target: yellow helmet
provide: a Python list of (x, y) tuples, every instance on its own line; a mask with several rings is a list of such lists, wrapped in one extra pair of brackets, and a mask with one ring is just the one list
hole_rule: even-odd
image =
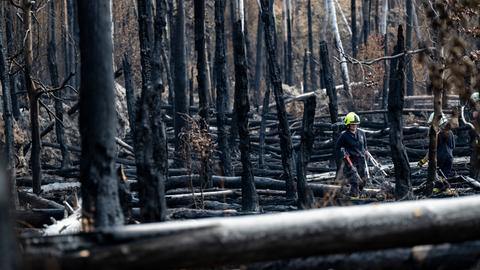
[(355, 113), (354, 112), (350, 112), (345, 116), (344, 121), (345, 125), (358, 124), (360, 124), (360, 120), (359, 116)]
[(473, 93), (470, 97), (470, 98), (472, 102), (476, 102), (480, 101), (480, 96), (479, 91), (478, 93), (477, 91)]

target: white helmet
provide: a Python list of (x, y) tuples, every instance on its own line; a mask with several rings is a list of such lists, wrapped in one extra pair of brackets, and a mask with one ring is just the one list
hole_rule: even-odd
[(475, 103), (476, 102), (480, 101), (480, 95), (478, 91), (475, 91), (472, 95), (471, 93), (470, 100)]
[[(446, 126), (445, 125), (448, 121), (448, 120), (445, 114), (442, 111), (442, 114), (441, 118), (439, 122), (439, 126), (442, 127)], [(430, 125), (433, 123), (434, 115), (434, 113), (431, 113), (427, 121), (427, 124)]]

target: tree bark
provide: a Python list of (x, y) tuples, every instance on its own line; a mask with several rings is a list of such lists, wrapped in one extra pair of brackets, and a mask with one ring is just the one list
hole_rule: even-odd
[(248, 80), (245, 45), (244, 34), (242, 28), (242, 21), (238, 20), (234, 25), (234, 37), (233, 41), (234, 47), (235, 77), (235, 110), (237, 114), (237, 121), (239, 137), (240, 141), (239, 148), (241, 152), (242, 174), (242, 211), (258, 211), (259, 205), (255, 187), (252, 166), (250, 158), (250, 137), (248, 127), (248, 113), (250, 108), (248, 92)]
[[(412, 44), (413, 22), (413, 0), (405, 0), (406, 10), (406, 33), (405, 48), (407, 51), (412, 49)], [(412, 62), (413, 58), (411, 55), (407, 55), (406, 58), (406, 96), (410, 96), (414, 95), (414, 79)]]
[(263, 54), (264, 50), (263, 41), (263, 29), (264, 29), (261, 17), (261, 10), (259, 10), (258, 20), (257, 27), (256, 52), (255, 73), (255, 77), (254, 88), (255, 92), (254, 99), (254, 105), (258, 113), (261, 93), (260, 89), (262, 76), (263, 66), (263, 60), (264, 56)]
[[(185, 19), (184, 0), (178, 0), (177, 5), (177, 12), (175, 22), (174, 40), (171, 45), (174, 70), (174, 86), (175, 94), (174, 101), (175, 99), (174, 114), (174, 126), (175, 136), (177, 139), (185, 126), (186, 128), (186, 123), (185, 116), (189, 114), (187, 99), (187, 76), (186, 57), (185, 26)], [(185, 148), (182, 140), (175, 140), (175, 154), (176, 152), (175, 160), (180, 167), (184, 166), (184, 161), (181, 155)]]
[[(390, 81), (388, 100), (388, 118), (390, 125), (390, 145), (395, 171), (395, 196), (397, 200), (406, 199), (410, 199), (412, 195), (412, 188), (410, 180), (410, 170), (408, 158), (403, 141), (403, 131), (402, 127), (403, 119), (402, 112), (404, 104), (405, 79), (404, 75), (405, 63), (405, 56), (396, 58), (391, 61)], [(404, 46), (403, 29), (401, 25), (398, 27), (397, 44), (394, 49), (393, 56), (404, 51)]]
[[(108, 230), (109, 239), (101, 234), (89, 234), (90, 238), (79, 236), (70, 236), (82, 246), (54, 245), (56, 238), (33, 242), (38, 244), (25, 249), (25, 261), (40, 268), (46, 260), (69, 269), (101, 269), (105, 268), (124, 269), (149, 269), (156, 265), (166, 268), (210, 267), (225, 264), (246, 263), (260, 261), (373, 250), (420, 245), (458, 242), (476, 240), (480, 237), (480, 209), (480, 198), (472, 196), (452, 199), (442, 199), (389, 203), (389, 204), (327, 208), (296, 212), (240, 217), (221, 218), (185, 221), (181, 223), (152, 224)], [(78, 250), (86, 250), (90, 256), (83, 258), (78, 257)], [(107, 239), (108, 243), (98, 245), (98, 241), (85, 241), (88, 239)], [(125, 253), (125, 249), (136, 251)], [(458, 233), (451, 233), (454, 227)]]
[(367, 45), (368, 41), (368, 39), (370, 28), (369, 30), (370, 24), (370, 11), (369, 13), (370, 1), (372, 0), (363, 0), (362, 3), (362, 9), (363, 25), (362, 30), (363, 44), (366, 45)]
[(311, 156), (313, 145), (314, 140), (313, 125), (315, 116), (316, 100), (316, 96), (310, 96), (304, 103), (304, 113), (303, 117), (301, 138), (300, 151), (297, 158), (297, 180), (298, 200), (298, 204), (297, 204), (300, 209), (309, 209), (314, 207), (315, 200), (312, 191), (309, 186), (306, 180), (306, 168)]
[(24, 72), (30, 108), (30, 118), (32, 143), (30, 163), (32, 172), (33, 182), (33, 189), (34, 193), (39, 194), (41, 193), (41, 162), (40, 158), (41, 150), (39, 118), (38, 98), (38, 94), (35, 86), (31, 78), (33, 62), (32, 39), (32, 2), (28, 0), (23, 0), (22, 10), (23, 8), (23, 20), (25, 35), (23, 47), (24, 59)]
[(122, 62), (126, 94), (126, 98), (128, 114), (129, 121), (131, 133), (134, 137), (135, 131), (135, 115), (136, 111), (135, 108), (136, 100), (134, 92), (134, 88), (133, 84), (132, 79), (131, 65), (129, 61), (129, 57), (125, 52)]
[[(2, 174), (0, 176), (0, 220), (3, 222), (0, 222), (0, 269), (11, 270), (18, 269), (16, 253), (17, 249), (17, 246), (15, 242), (13, 227), (13, 223), (11, 217), (11, 207), (13, 207), (11, 195), (11, 191), (9, 189), (9, 176), (3, 173), (6, 168), (2, 168)], [(2, 78), (2, 85), (5, 84)], [(1, 50), (3, 51), (6, 49), (2, 48)], [(1, 39), (4, 39), (2, 34)], [(3, 34), (3, 27), (1, 33)], [(3, 8), (3, 2), (2, 4), (2, 10)], [(2, 21), (4, 18), (2, 15)], [(3, 54), (1, 57), (4, 58)]]
[(123, 215), (120, 207), (118, 195), (118, 187), (114, 165), (115, 155), (115, 135), (116, 127), (115, 96), (113, 72), (113, 56), (112, 25), (111, 0), (82, 0), (77, 2), (80, 32), (81, 70), (80, 115), (79, 120), (82, 145), (82, 151), (80, 163), (80, 174), (83, 205), (82, 209), (84, 217), (89, 225), (93, 225), (97, 228), (105, 228), (123, 224)]
[(224, 14), (225, 8), (225, 0), (215, 0), (215, 31), (216, 35), (215, 54), (215, 65), (214, 69), (216, 81), (216, 101), (217, 119), (218, 145), (220, 152), (220, 164), (223, 171), (223, 175), (228, 176), (232, 176), (232, 170), (230, 152), (227, 141), (226, 118), (227, 102), (228, 104), (227, 87), (226, 50)]
[(309, 58), (310, 72), (310, 83), (311, 83), (310, 87), (312, 91), (316, 91), (318, 88), (318, 83), (317, 74), (315, 70), (316, 68), (314, 58), (313, 38), (312, 19), (312, 11), (311, 0), (308, 0), (307, 5), (307, 18), (308, 38)]
[(352, 53), (353, 58), (355, 58), (357, 57), (358, 49), (358, 45), (357, 39), (358, 41), (357, 27), (356, 8), (356, 0), (351, 0), (351, 27), (352, 35), (351, 39)]
[(291, 0), (283, 0), (286, 1), (286, 5), (287, 9), (286, 8), (287, 30), (286, 28), (287, 34), (287, 50), (288, 64), (287, 69), (286, 84), (290, 85), (294, 85), (294, 81), (293, 60), (294, 62), (293, 53), (292, 35), (292, 31), (291, 4)]
[(264, 168), (265, 158), (264, 154), (265, 152), (265, 147), (266, 127), (267, 115), (269, 112), (270, 105), (269, 107), (270, 99), (271, 85), (267, 80), (266, 84), (266, 88), (267, 87), (264, 95), (263, 104), (261, 115), (261, 121), (259, 135), (259, 148), (260, 146), (259, 155), (259, 168), (262, 169)]
[[(11, 5), (7, 5), (5, 2), (3, 9), (4, 9), (4, 14), (6, 22), (5, 28), (6, 40), (7, 51), (8, 55), (15, 55), (15, 48), (13, 32), (13, 20), (12, 16)], [(11, 93), (12, 114), (14, 118), (17, 119), (20, 117), (20, 111), (18, 102), (17, 89), (17, 85), (16, 83), (18, 79), (18, 75), (14, 74), (9, 74), (9, 81)], [(5, 55), (5, 59), (7, 59), (7, 55)]]
[(339, 57), (341, 62), (340, 67), (341, 65), (341, 73), (342, 83), (344, 87), (343, 91), (347, 101), (347, 106), (350, 111), (354, 111), (355, 106), (353, 102), (353, 97), (351, 92), (349, 75), (347, 63), (345, 55), (343, 48), (341, 39), (338, 27), (336, 13), (334, 5), (332, 0), (327, 0), (327, 5), (330, 25), (335, 38), (335, 45), (339, 52)]
[(5, 173), (2, 178), (6, 180), (5, 187), (9, 187), (10, 195), (4, 194), (1, 196), (6, 196), (12, 200), (11, 205), (16, 208), (19, 204), (18, 199), (16, 180), (16, 173), (14, 137), (12, 108), (10, 86), (11, 86), (10, 81), (11, 77), (8, 73), (8, 68), (6, 58), (6, 51), (4, 39), (4, 23), (5, 7), (6, 3), (1, 3), (0, 6), (0, 79), (2, 87), (3, 114), (4, 126), (5, 145), (2, 150), (4, 155), (3, 158), (5, 169)]
[[(200, 117), (200, 127), (208, 134), (209, 130), (208, 126), (209, 110), (208, 99), (210, 91), (209, 90), (207, 67), (207, 61), (205, 37), (205, 0), (194, 0), (194, 11), (195, 49), (197, 53), (197, 79), (199, 103), (199, 109), (198, 113)], [(211, 177), (210, 160), (206, 157), (202, 157), (200, 161), (201, 163), (201, 169), (205, 184), (208, 188), (212, 186)]]
[[(56, 17), (55, 4), (52, 0), (50, 3), (49, 25), (49, 29), (48, 56), (48, 64), (52, 86), (55, 88), (59, 87), (59, 78), (57, 64), (57, 59), (56, 52), (57, 54), (56, 43)], [(63, 124), (63, 88), (62, 90), (56, 91), (54, 104), (55, 110), (56, 119), (55, 124), (56, 138), (57, 142), (60, 146), (61, 154), (62, 158), (61, 163), (61, 168), (68, 168), (70, 161), (69, 154), (66, 148), (65, 135)]]
[(155, 6), (154, 29), (154, 35), (152, 57), (152, 86), (154, 91), (160, 94), (164, 92), (165, 84), (163, 80), (164, 65), (162, 63), (163, 45), (162, 38), (166, 24), (166, 4), (165, 0), (155, 0)]
[[(135, 134), (135, 151), (141, 213), (141, 218), (143, 222), (163, 221), (166, 215), (165, 184), (168, 174), (168, 169), (167, 144), (164, 124), (162, 122), (161, 99), (161, 94), (153, 88), (151, 73), (152, 61), (151, 63), (154, 33), (152, 8), (153, 8), (151, 0), (137, 0), (139, 13), (138, 19), (139, 25), (139, 36), (141, 51), (142, 81), (142, 91), (139, 104), (137, 111)], [(156, 12), (162, 12), (160, 9)]]
[[(384, 55), (387, 56), (389, 55), (388, 44), (389, 44), (388, 33), (388, 15), (389, 11), (388, 4), (389, 0), (385, 1), (384, 1), (382, 17), (381, 24), (381, 32), (384, 37)], [(388, 104), (388, 89), (389, 83), (390, 65), (389, 61), (385, 60), (384, 63), (384, 75), (383, 80), (382, 103), (382, 109), (383, 109), (387, 108)]]
[(291, 199), (295, 199), (295, 187), (292, 172), (292, 148), (291, 135), (284, 102), (282, 84), (280, 76), (280, 69), (276, 60), (275, 37), (275, 32), (273, 26), (273, 14), (270, 8), (268, 0), (262, 0), (262, 17), (265, 29), (265, 40), (267, 51), (268, 68), (269, 72), (270, 81), (272, 85), (276, 103), (277, 115), (279, 123), (278, 127), (282, 152), (282, 164), (284, 171), (284, 179), (286, 183), (287, 198)]

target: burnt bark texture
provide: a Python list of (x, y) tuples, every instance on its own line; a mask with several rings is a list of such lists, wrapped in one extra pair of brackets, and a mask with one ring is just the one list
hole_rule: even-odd
[(287, 52), (288, 64), (287, 69), (286, 82), (289, 86), (294, 84), (293, 55), (293, 51), (292, 30), (292, 21), (291, 0), (283, 0), (286, 1), (287, 11), (286, 9), (287, 22), (286, 27), (287, 25)]
[[(12, 207), (9, 188), (9, 178), (4, 172), (6, 168), (2, 166), (2, 173), (0, 173), (0, 242), (0, 269), (9, 270), (13, 270), (17, 269), (16, 254), (16, 250), (17, 248), (15, 243), (12, 219), (11, 216), (11, 205)], [(2, 163), (5, 161), (3, 157), (1, 157)], [(0, 18), (3, 20), (3, 16)], [(3, 35), (3, 28), (2, 33)], [(3, 79), (2, 82), (3, 85)]]
[(2, 175), (10, 192), (10, 194), (4, 194), (1, 196), (8, 196), (12, 201), (12, 206), (18, 206), (18, 196), (16, 188), (16, 178), (14, 146), (14, 137), (13, 124), (14, 120), (13, 118), (10, 87), (11, 86), (10, 81), (11, 77), (9, 76), (6, 58), (7, 51), (5, 46), (4, 37), (5, 18), (4, 16), (6, 3), (1, 3), (0, 6), (0, 78), (2, 89), (3, 113), (5, 142), (3, 149), (3, 156), (2, 158), (5, 163), (5, 174)]
[(131, 134), (134, 135), (135, 133), (135, 118), (136, 120), (135, 113), (136, 112), (135, 107), (136, 101), (134, 92), (134, 88), (132, 78), (131, 64), (130, 63), (128, 54), (124, 54), (123, 60), (122, 62), (124, 78), (125, 85), (126, 97), (127, 106), (129, 122), (131, 131)]
[(242, 173), (242, 211), (257, 211), (259, 207), (258, 197), (256, 191), (254, 180), (253, 170), (250, 158), (250, 137), (248, 127), (248, 113), (250, 108), (248, 92), (248, 69), (247, 65), (244, 35), (242, 28), (242, 23), (239, 19), (234, 25), (234, 53), (235, 75), (235, 109), (237, 113), (237, 121), (239, 137), (240, 140), (239, 147), (241, 153)]
[(116, 151), (115, 147), (116, 113), (114, 104), (115, 100), (113, 61), (112, 21), (111, 0), (77, 0), (80, 32), (81, 72), (80, 111), (79, 121), (82, 150), (80, 162), (80, 173), (83, 216), (89, 223), (97, 228), (105, 228), (123, 224), (123, 216), (118, 197), (118, 187), (114, 165)]
[[(48, 65), (52, 87), (57, 89), (59, 86), (59, 78), (57, 62), (56, 34), (56, 20), (55, 1), (50, 2), (49, 27), (49, 36), (47, 56), (48, 60)], [(68, 167), (70, 162), (69, 153), (66, 147), (66, 142), (64, 129), (63, 124), (63, 89), (60, 89), (54, 93), (55, 97), (54, 105), (55, 111), (55, 124), (56, 140), (60, 147), (61, 154), (62, 158), (61, 163), (61, 168), (65, 168)]]
[(351, 39), (352, 55), (355, 59), (357, 56), (358, 50), (358, 46), (357, 37), (358, 39), (357, 29), (356, 4), (356, 0), (351, 0), (351, 27), (352, 35)]
[[(197, 79), (199, 103), (200, 126), (208, 135), (209, 103), (208, 101), (209, 97), (209, 84), (207, 68), (207, 60), (205, 36), (205, 0), (194, 0), (194, 13), (195, 47), (197, 54)], [(202, 157), (201, 162), (201, 174), (204, 179), (204, 183), (208, 188), (212, 187), (210, 161), (207, 157)]]
[(30, 164), (32, 173), (33, 191), (36, 195), (41, 193), (41, 161), (40, 159), (41, 145), (39, 119), (38, 94), (36, 88), (32, 80), (31, 76), (33, 64), (33, 55), (32, 46), (33, 42), (32, 37), (32, 1), (24, 0), (22, 5), (23, 13), (23, 21), (25, 36), (23, 47), (24, 61), (24, 70), (25, 82), (30, 108), (30, 114), (31, 134), (32, 142)]
[[(392, 60), (391, 62), (390, 81), (388, 99), (388, 120), (390, 124), (390, 144), (392, 159), (394, 164), (395, 178), (395, 198), (401, 200), (406, 199), (410, 199), (412, 195), (412, 188), (410, 180), (410, 170), (408, 157), (403, 142), (403, 118), (402, 111), (404, 106), (405, 84), (405, 77), (404, 73), (405, 69), (405, 57), (401, 56)], [(404, 45), (403, 28), (400, 24), (398, 28), (397, 42), (392, 55), (398, 54), (404, 51)]]
[(309, 54), (310, 78), (310, 88), (314, 91), (318, 89), (318, 80), (317, 76), (315, 63), (314, 58), (313, 37), (312, 16), (312, 9), (311, 0), (308, 0), (307, 5), (307, 17), (308, 39), (308, 46)]
[[(174, 124), (175, 138), (179, 138), (182, 129), (186, 127), (186, 121), (185, 117), (189, 114), (187, 99), (187, 78), (186, 55), (185, 26), (185, 19), (184, 0), (177, 0), (177, 12), (175, 18), (175, 27), (171, 46), (174, 76), (174, 88), (175, 92), (174, 101)], [(181, 140), (175, 140), (175, 144), (176, 162), (179, 166), (184, 166), (184, 160), (181, 154), (184, 150), (184, 142)]]
[(261, 93), (260, 89), (263, 69), (263, 57), (264, 59), (263, 38), (264, 34), (263, 33), (264, 29), (261, 17), (261, 10), (259, 10), (258, 21), (257, 25), (256, 54), (255, 68), (254, 95), (254, 105), (258, 112), (259, 106)]
[[(5, 3), (2, 7), (4, 11), (5, 25), (6, 46), (8, 55), (14, 55), (15, 51), (13, 31), (13, 26), (12, 9), (11, 5)], [(13, 73), (9, 74), (10, 78), (9, 80), (11, 96), (12, 112), (14, 119), (18, 119), (20, 115), (20, 111), (18, 102), (17, 91), (17, 85), (16, 83), (18, 79), (18, 75)]]
[[(322, 72), (320, 75), (325, 84), (326, 93), (329, 98), (329, 104), (328, 102), (330, 116), (330, 120), (334, 127), (332, 137), (333, 142), (336, 142), (339, 135), (338, 125), (334, 125), (338, 122), (338, 105), (337, 92), (335, 86), (333, 74), (333, 68), (330, 62), (329, 57), (328, 46), (325, 41), (321, 41), (319, 47), (319, 52)], [(335, 149), (332, 149), (332, 153), (337, 167), (339, 169), (340, 161), (339, 157), (336, 157), (336, 153)]]
[(226, 51), (225, 28), (225, 21), (224, 17), (225, 5), (225, 0), (215, 0), (215, 31), (216, 35), (215, 46), (215, 65), (214, 69), (216, 82), (215, 81), (216, 89), (216, 101), (217, 119), (218, 145), (220, 152), (220, 164), (223, 171), (223, 175), (228, 176), (232, 176), (232, 172), (231, 159), (227, 140), (226, 113), (228, 100), (227, 99), (227, 86)]
[[(406, 10), (406, 39), (405, 50), (407, 51), (412, 49), (412, 45), (413, 23), (413, 0), (405, 0)], [(414, 95), (414, 79), (412, 62), (413, 58), (409, 53), (406, 57), (406, 93), (408, 97)]]
[(275, 36), (273, 11), (270, 7), (268, 0), (261, 0), (262, 12), (262, 18), (265, 30), (265, 41), (267, 52), (268, 67), (270, 80), (273, 90), (276, 103), (277, 116), (279, 123), (278, 127), (279, 131), (280, 142), (282, 153), (282, 164), (284, 172), (283, 176), (286, 184), (286, 195), (288, 199), (294, 199), (296, 198), (294, 182), (292, 172), (292, 142), (283, 95), (283, 91), (280, 73), (280, 69), (276, 59)]
[(370, 30), (370, 1), (372, 0), (363, 0), (362, 3), (362, 16), (363, 20), (362, 33), (363, 43), (365, 46), (368, 42), (368, 38)]
[(155, 0), (155, 7), (154, 30), (154, 36), (152, 56), (152, 86), (154, 91), (158, 93), (163, 93), (165, 84), (164, 85), (163, 78), (164, 66), (162, 62), (162, 54), (163, 48), (162, 37), (164, 30), (166, 26), (166, 4), (165, 0)]
[[(138, 104), (136, 119), (135, 138), (135, 151), (140, 205), (140, 209), (141, 220), (145, 222), (164, 221), (166, 214), (165, 185), (168, 174), (168, 168), (167, 145), (165, 129), (162, 119), (161, 102), (161, 93), (154, 89), (152, 79), (152, 50), (154, 34), (153, 19), (153, 8), (151, 0), (138, 0), (138, 9), (139, 35), (141, 54), (142, 78), (142, 90), (140, 100)], [(157, 12), (163, 12), (158, 10), (157, 6)]]
[(297, 158), (297, 179), (298, 201), (298, 207), (301, 209), (309, 209), (314, 207), (315, 201), (313, 193), (311, 189), (310, 189), (306, 180), (306, 168), (311, 156), (312, 151), (313, 147), (314, 138), (313, 127), (315, 115), (316, 101), (316, 96), (311, 96), (304, 102), (304, 110), (302, 128), (301, 138), (300, 151)]

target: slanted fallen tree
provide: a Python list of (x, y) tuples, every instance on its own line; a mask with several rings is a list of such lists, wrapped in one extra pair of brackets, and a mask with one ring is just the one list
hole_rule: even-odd
[(241, 264), (262, 261), (331, 254), (450, 242), (480, 240), (480, 195), (460, 198), (403, 202), (379, 205), (371, 205), (311, 210), (298, 212), (229, 218), (217, 218), (179, 222), (170, 222), (120, 227), (84, 234), (44, 238), (26, 238), (22, 240), (25, 269), (47, 269), (55, 264), (60, 269), (149, 269), (155, 265), (165, 269), (183, 267), (197, 267), (227, 264)]

